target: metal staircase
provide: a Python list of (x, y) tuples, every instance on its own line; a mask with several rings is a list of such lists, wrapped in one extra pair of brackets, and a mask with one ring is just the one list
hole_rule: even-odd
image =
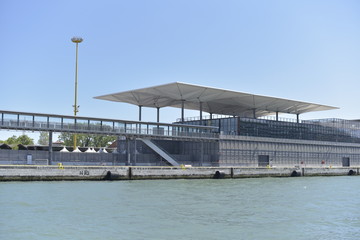
[(174, 158), (173, 158), (168, 154), (160, 148), (149, 139), (140, 138), (141, 141), (143, 142), (154, 151), (157, 153), (170, 164), (173, 166), (179, 166), (180, 164), (176, 162)]

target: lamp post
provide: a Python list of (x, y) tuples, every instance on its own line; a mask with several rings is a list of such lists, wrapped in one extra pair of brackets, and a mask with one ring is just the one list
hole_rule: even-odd
[[(74, 108), (74, 116), (76, 116), (78, 111), (79, 106), (77, 104), (77, 90), (78, 82), (77, 78), (78, 74), (78, 44), (82, 42), (84, 40), (80, 37), (74, 37), (70, 40), (75, 43), (76, 43), (76, 60), (75, 77), (75, 101), (73, 106)], [(75, 150), (77, 145), (77, 141), (76, 134), (74, 134), (74, 150)]]

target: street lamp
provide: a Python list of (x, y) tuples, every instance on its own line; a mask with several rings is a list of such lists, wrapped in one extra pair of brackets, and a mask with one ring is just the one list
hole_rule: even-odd
[[(74, 108), (74, 116), (76, 116), (78, 111), (79, 106), (77, 104), (77, 90), (78, 82), (77, 78), (78, 74), (78, 44), (82, 42), (84, 40), (80, 37), (74, 37), (70, 40), (75, 43), (76, 43), (76, 60), (75, 77), (75, 102), (73, 106)], [(76, 144), (77, 146), (76, 139), (76, 134), (74, 134), (74, 151), (76, 148)]]

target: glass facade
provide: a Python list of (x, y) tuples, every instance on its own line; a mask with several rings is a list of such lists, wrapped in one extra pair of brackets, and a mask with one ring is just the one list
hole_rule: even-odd
[(301, 121), (301, 123), (270, 120), (234, 117), (230, 117), (226, 118), (198, 121), (189, 121), (185, 123), (196, 125), (205, 125), (218, 127), (221, 134), (228, 135), (235, 135), (273, 138), (294, 139), (324, 141), (336, 142), (355, 143), (360, 143), (360, 121), (337, 119), (326, 119)]

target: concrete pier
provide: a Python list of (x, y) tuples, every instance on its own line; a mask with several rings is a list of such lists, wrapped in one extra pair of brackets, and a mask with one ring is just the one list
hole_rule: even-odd
[(150, 167), (110, 166), (65, 166), (60, 164), (56, 166), (24, 165), (4, 165), (0, 166), (0, 181), (35, 181), (80, 180), (136, 180), (159, 179), (209, 179), (232, 178), (278, 177), (323, 176), (333, 176), (360, 175), (359, 170), (360, 167), (316, 168), (265, 168), (229, 167), (186, 167), (182, 166), (178, 167)]

